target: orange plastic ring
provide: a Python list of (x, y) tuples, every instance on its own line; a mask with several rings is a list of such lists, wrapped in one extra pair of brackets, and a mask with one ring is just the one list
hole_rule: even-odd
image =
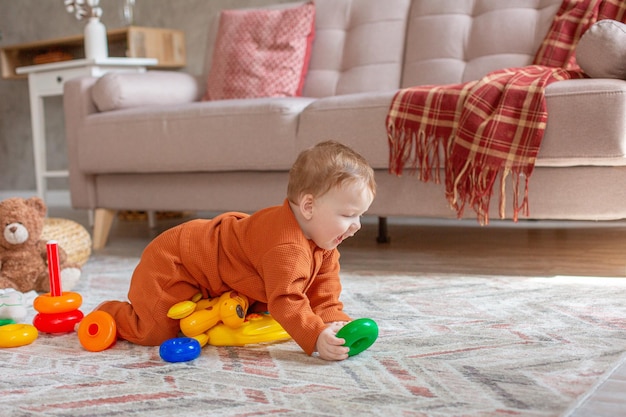
[(82, 296), (75, 292), (62, 292), (62, 295), (58, 296), (53, 296), (49, 293), (38, 295), (33, 302), (33, 306), (35, 310), (41, 313), (48, 314), (63, 313), (76, 310), (82, 305)]
[(94, 352), (102, 351), (110, 347), (115, 343), (117, 334), (115, 321), (110, 314), (99, 310), (97, 310), (84, 317), (80, 324), (77, 332), (80, 343), (86, 350)]
[(9, 324), (0, 326), (0, 348), (7, 348), (23, 346), (32, 343), (38, 336), (38, 331), (33, 325), (25, 324), (21, 324)]

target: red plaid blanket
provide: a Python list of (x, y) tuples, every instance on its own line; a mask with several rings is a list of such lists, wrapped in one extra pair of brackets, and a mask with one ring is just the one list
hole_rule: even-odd
[(547, 85), (554, 81), (584, 77), (575, 61), (575, 45), (584, 31), (599, 18), (624, 17), (625, 0), (564, 0), (535, 58), (535, 65), (492, 72), (480, 80), (454, 85), (412, 87), (398, 91), (391, 104), (387, 118), (387, 126), (390, 149), (390, 172), (400, 176), (405, 168), (417, 173), (422, 181), (438, 180), (442, 161), (445, 168), (446, 197), (460, 218), (467, 204), (474, 209), (481, 224), (487, 224), (489, 219), (489, 207), (494, 185), (499, 177), (500, 196), (499, 215), (505, 217), (505, 181), (510, 174), (513, 180), (513, 217), (516, 222), (520, 212), (528, 216), (528, 183), (544, 132), (547, 118), (544, 92)]

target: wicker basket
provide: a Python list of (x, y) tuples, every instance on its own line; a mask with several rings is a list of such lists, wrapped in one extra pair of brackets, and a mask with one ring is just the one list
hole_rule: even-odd
[(46, 218), (45, 220), (41, 239), (46, 241), (51, 240), (56, 240), (61, 248), (68, 254), (68, 263), (73, 263), (82, 266), (87, 262), (91, 253), (92, 241), (89, 232), (81, 225), (71, 220), (58, 218)]

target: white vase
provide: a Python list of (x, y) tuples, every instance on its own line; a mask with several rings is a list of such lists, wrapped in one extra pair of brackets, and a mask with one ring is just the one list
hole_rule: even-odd
[(104, 24), (96, 17), (90, 17), (84, 29), (84, 39), (85, 57), (88, 59), (103, 59), (108, 57), (108, 47), (106, 29)]

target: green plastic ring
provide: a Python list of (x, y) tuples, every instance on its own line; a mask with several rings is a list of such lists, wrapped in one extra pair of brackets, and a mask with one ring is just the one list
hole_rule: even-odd
[(361, 318), (350, 322), (339, 330), (336, 335), (336, 337), (345, 339), (344, 347), (345, 346), (350, 348), (348, 355), (353, 356), (358, 354), (369, 348), (376, 340), (378, 336), (378, 327), (375, 321), (368, 318)]

